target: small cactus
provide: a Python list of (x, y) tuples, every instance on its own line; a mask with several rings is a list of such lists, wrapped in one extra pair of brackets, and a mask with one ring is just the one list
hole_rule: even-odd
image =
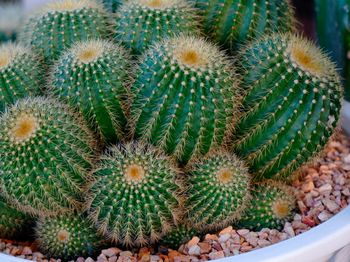
[(60, 56), (63, 51), (77, 41), (82, 41), (91, 38), (107, 38), (110, 31), (110, 26), (108, 16), (101, 3), (96, 0), (58, 0), (47, 4), (40, 13), (30, 18), (27, 25), (23, 30), (21, 40), (31, 45), (36, 51), (44, 56), (46, 62), (50, 64)]
[(33, 95), (39, 95), (41, 91), (40, 89), (42, 80), (42, 72), (40, 64), (40, 59), (29, 49), (20, 45), (9, 43), (0, 45), (0, 112), (4, 111), (7, 105), (14, 104), (18, 99)]
[(21, 211), (37, 215), (45, 216), (70, 211), (81, 206), (81, 194), (87, 178), (87, 173), (91, 167), (94, 151), (93, 138), (82, 123), (79, 118), (63, 105), (52, 99), (42, 98), (30, 98), (20, 100), (3, 114), (0, 119), (1, 124), (0, 131), (0, 194), (9, 202)]
[(181, 33), (199, 33), (196, 11), (191, 5), (184, 0), (133, 0), (129, 1), (126, 1), (119, 9), (116, 14), (116, 23), (115, 36), (116, 40), (120, 41), (127, 47), (131, 49), (134, 54), (140, 54), (145, 50), (153, 43), (161, 40), (165, 38), (177, 35)]
[(243, 101), (243, 114), (239, 122), (236, 126), (236, 138), (234, 142), (234, 150), (238, 155), (246, 160), (250, 167), (250, 171), (258, 178), (271, 178), (286, 179), (305, 162), (314, 158), (323, 148), (336, 128), (339, 117), (342, 94), (338, 75), (332, 62), (315, 46), (307, 40), (290, 34), (276, 34), (253, 44), (242, 53), (239, 59), (242, 63), (244, 72), (242, 86), (246, 91), (246, 95)]
[(69, 103), (72, 107), (76, 106), (93, 129), (98, 132), (105, 141), (113, 143), (119, 140), (123, 137), (124, 132), (127, 121), (124, 112), (127, 93), (125, 82), (128, 82), (129, 57), (122, 47), (107, 41), (99, 40), (90, 40), (82, 42), (76, 44), (60, 58), (53, 71), (51, 85), (54, 88), (50, 91), (64, 101)]
[(194, 236), (198, 236), (198, 231), (186, 225), (182, 224), (181, 224), (175, 228), (171, 231), (166, 234), (162, 239), (160, 243), (165, 246), (176, 250), (177, 249), (183, 244), (184, 244), (191, 240)]
[(205, 154), (214, 146), (220, 146), (233, 123), (234, 112), (237, 105), (237, 81), (227, 58), (213, 45), (200, 38), (185, 36), (175, 37), (158, 44), (147, 52), (136, 74), (136, 81), (131, 89), (134, 101), (131, 107), (132, 127), (135, 137), (145, 140), (164, 149), (166, 153), (174, 155), (181, 162), (185, 163), (192, 158)]
[(233, 52), (242, 44), (248, 41), (273, 32), (288, 32), (294, 28), (294, 12), (288, 0), (254, 0), (250, 1), (232, 0), (225, 1), (219, 0), (194, 0), (197, 7), (202, 10), (204, 18), (204, 30), (209, 36), (229, 50)]
[(11, 239), (21, 239), (25, 236), (30, 235), (30, 230), (33, 224), (33, 219), (29, 216), (22, 213), (11, 207), (6, 203), (4, 199), (0, 197), (0, 238)]
[(177, 216), (179, 203), (179, 187), (175, 180), (178, 172), (173, 163), (165, 156), (157, 150), (149, 146), (133, 143), (129, 143), (124, 146), (122, 145), (112, 147), (106, 155), (101, 158), (101, 161), (97, 169), (93, 174), (96, 180), (87, 195), (89, 200), (88, 207), (90, 215), (90, 219), (94, 222), (101, 233), (108, 236), (112, 241), (129, 246), (138, 246), (155, 242), (172, 228)]
[(250, 178), (247, 169), (237, 157), (227, 152), (219, 152), (213, 151), (200, 160), (190, 164), (188, 168), (188, 181), (189, 189), (186, 193), (187, 197), (185, 204), (187, 211), (189, 223), (202, 231), (221, 229), (240, 217), (243, 211), (249, 203), (250, 196), (249, 189)]
[(40, 249), (48, 256), (62, 259), (66, 261), (74, 259), (78, 257), (85, 257), (94, 256), (99, 247), (103, 245), (102, 237), (98, 235), (93, 227), (85, 217), (74, 214), (62, 215), (56, 217), (40, 219), (35, 230), (36, 235), (36, 239)]
[(268, 228), (281, 230), (286, 222), (293, 218), (296, 199), (292, 188), (286, 185), (272, 181), (266, 181), (254, 185), (252, 189), (252, 197), (251, 204), (246, 209), (241, 219), (237, 223), (238, 228), (247, 228), (247, 229), (259, 231), (264, 228)]

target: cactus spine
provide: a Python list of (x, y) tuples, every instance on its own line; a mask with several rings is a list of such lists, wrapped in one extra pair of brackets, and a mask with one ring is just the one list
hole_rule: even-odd
[(188, 3), (184, 0), (134, 0), (130, 1), (126, 1), (119, 9), (117, 13), (115, 36), (116, 40), (121, 41), (124, 45), (132, 50), (134, 54), (140, 54), (150, 46), (153, 42), (184, 33), (194, 33), (198, 32), (197, 18), (195, 9)]
[(235, 152), (246, 160), (250, 167), (251, 172), (257, 177), (285, 179), (305, 162), (313, 158), (323, 147), (336, 128), (339, 114), (342, 95), (338, 76), (333, 64), (318, 48), (308, 41), (300, 37), (289, 34), (269, 36), (259, 42), (254, 43), (241, 54), (240, 60), (245, 71), (243, 78), (243, 87), (247, 92), (243, 102), (243, 115), (236, 128)]
[(72, 214), (68, 215), (62, 215), (52, 218), (40, 219), (36, 228), (36, 239), (40, 249), (44, 251), (48, 256), (68, 260), (74, 259), (81, 256), (84, 257), (93, 256), (97, 250), (103, 243), (102, 238), (98, 235), (95, 230), (85, 217)]
[(186, 193), (188, 197), (185, 203), (188, 215), (188, 220), (194, 227), (205, 231), (215, 229), (221, 229), (240, 217), (243, 211), (248, 204), (250, 198), (249, 187), (250, 177), (247, 170), (241, 161), (235, 156), (227, 152), (211, 152), (199, 161), (190, 164), (188, 168), (188, 182), (189, 188)]
[(32, 98), (19, 101), (0, 117), (1, 126), (0, 131), (0, 168), (0, 194), (8, 201), (21, 211), (44, 216), (70, 211), (74, 208), (79, 208), (83, 187), (86, 182), (87, 173), (91, 166), (94, 153), (93, 138), (79, 119), (63, 105), (52, 99), (40, 98)]
[(76, 106), (83, 115), (92, 128), (97, 131), (106, 142), (116, 142), (122, 138), (127, 121), (124, 114), (126, 105), (127, 92), (125, 82), (128, 82), (129, 58), (124, 49), (117, 45), (103, 40), (90, 40), (84, 42), (76, 43), (58, 62), (53, 71), (51, 84), (53, 88), (52, 92), (64, 101), (67, 101), (72, 107)]
[(112, 147), (106, 155), (102, 157), (99, 165), (94, 174), (96, 181), (92, 186), (87, 195), (89, 200), (88, 203), (90, 218), (96, 225), (101, 233), (107, 236), (115, 242), (130, 246), (137, 246), (156, 241), (163, 235), (171, 229), (177, 217), (178, 209), (180, 204), (179, 193), (179, 187), (175, 181), (178, 172), (173, 163), (160, 152), (150, 146), (140, 144), (130, 143), (124, 146), (122, 145)]
[(32, 95), (40, 95), (41, 79), (42, 72), (39, 59), (31, 50), (22, 46), (15, 44), (9, 43), (7, 44), (0, 45), (0, 112), (4, 111), (6, 106), (12, 104), (21, 98)]
[(204, 40), (195, 37), (181, 36), (164, 41), (148, 51), (142, 60), (136, 76), (136, 81), (132, 88), (132, 93), (134, 97), (134, 101), (131, 107), (131, 112), (135, 137), (139, 137), (163, 148), (166, 153), (174, 155), (182, 162), (186, 162), (192, 158), (207, 153), (213, 147), (222, 144), (225, 136), (233, 122), (233, 115), (237, 104), (236, 79), (227, 59), (217, 48)]
[(288, 0), (254, 0), (250, 1), (234, 0), (223, 1), (221, 0), (195, 0), (196, 6), (202, 10), (204, 18), (204, 31), (216, 41), (231, 51), (236, 51), (237, 47), (244, 42), (257, 38), (264, 34), (268, 34), (274, 32), (287, 32), (293, 29), (294, 25), (294, 14)]
[(25, 43), (29, 42), (36, 51), (44, 56), (45, 62), (50, 63), (54, 60), (58, 59), (61, 54), (65, 49), (70, 47), (75, 42), (93, 38), (106, 38), (110, 32), (109, 27), (109, 20), (107, 14), (100, 3), (94, 0), (58, 0), (46, 5), (40, 13), (30, 19), (27, 26), (21, 38)]
[(274, 181), (266, 181), (255, 185), (252, 189), (252, 197), (251, 204), (247, 208), (241, 219), (238, 221), (237, 226), (240, 228), (246, 228), (258, 231), (264, 228), (278, 229), (278, 230), (282, 229), (285, 223), (291, 219), (294, 214), (295, 202), (296, 204), (296, 198), (291, 187), (285, 185)]

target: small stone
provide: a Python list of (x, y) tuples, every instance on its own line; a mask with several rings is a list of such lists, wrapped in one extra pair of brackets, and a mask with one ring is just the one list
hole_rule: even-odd
[(331, 215), (328, 211), (325, 210), (321, 212), (318, 216), (318, 218), (321, 219), (319, 220), (323, 222), (327, 220), (332, 217), (332, 213)]
[(294, 237), (295, 235), (294, 229), (293, 228), (291, 224), (292, 223), (287, 222), (286, 224), (285, 222), (284, 230), (288, 235), (290, 237)]
[(228, 227), (220, 231), (219, 235), (222, 236), (220, 235), (231, 234), (233, 230), (233, 227), (231, 226)]
[(118, 258), (117, 256), (113, 256), (109, 258), (108, 261), (109, 262), (115, 262), (119, 259)]
[(267, 240), (263, 239), (259, 239), (258, 241), (258, 245), (259, 247), (263, 247), (271, 245), (271, 242)]
[(206, 234), (205, 236), (205, 240), (207, 240), (218, 241), (218, 237), (216, 235), (212, 234)]
[(190, 247), (196, 245), (200, 242), (200, 239), (199, 238), (195, 236), (196, 237), (194, 237), (187, 243), (188, 247)]
[(85, 259), (82, 257), (78, 257), (76, 261), (77, 262), (85, 262)]
[(330, 184), (326, 184), (322, 186), (317, 190), (321, 193), (320, 194), (326, 195), (324, 194), (329, 194), (332, 190), (332, 186)]
[(308, 192), (312, 191), (315, 187), (313, 182), (312, 180), (310, 181), (306, 182), (308, 183), (303, 184), (302, 189), (304, 192)]
[(84, 261), (87, 262), (96, 262), (90, 257), (89, 257)]
[(329, 211), (333, 213), (339, 209), (339, 206), (333, 201), (329, 199), (323, 199), (322, 201), (325, 205)]
[(247, 252), (253, 249), (253, 247), (248, 245), (249, 246), (241, 246), (243, 247), (239, 250), (242, 252)]
[(118, 248), (112, 247), (114, 248), (110, 248), (102, 250), (102, 254), (103, 254), (108, 257), (111, 257), (117, 255), (122, 251)]
[(155, 262), (160, 261), (160, 257), (157, 255), (153, 255), (150, 257), (150, 261), (153, 262)]
[(122, 251), (121, 253), (120, 251), (120, 256), (123, 257), (131, 257), (132, 255), (133, 254), (129, 251)]
[(191, 255), (199, 255), (201, 254), (201, 250), (199, 246), (198, 245), (194, 245), (190, 247), (189, 246), (188, 254)]
[(242, 236), (243, 236), (247, 235), (250, 231), (247, 229), (239, 229), (241, 230), (237, 230), (237, 233)]
[(22, 251), (21, 254), (24, 255), (31, 255), (32, 253), (32, 249), (29, 247), (25, 246)]
[(209, 243), (205, 242), (200, 242), (202, 243), (198, 243), (198, 247), (199, 246), (201, 250), (201, 254), (208, 254), (211, 250), (211, 245)]
[(218, 252), (213, 252), (209, 254), (209, 258), (212, 260), (223, 258), (225, 257), (224, 252), (222, 251), (216, 251)]
[(221, 235), (219, 238), (219, 242), (222, 243), (226, 242), (231, 236), (229, 233), (228, 233)]
[(108, 261), (107, 257), (103, 254), (100, 254), (97, 258), (97, 262), (107, 262)]

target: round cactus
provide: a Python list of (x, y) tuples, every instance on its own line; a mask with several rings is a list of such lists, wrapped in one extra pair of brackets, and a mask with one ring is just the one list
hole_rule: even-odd
[(240, 160), (235, 156), (227, 152), (211, 152), (199, 161), (190, 164), (188, 168), (188, 179), (189, 189), (186, 193), (188, 198), (185, 203), (185, 207), (187, 210), (188, 221), (196, 228), (205, 231), (216, 229), (221, 229), (240, 217), (249, 202), (250, 197), (249, 190), (250, 177), (246, 168)]
[(179, 161), (184, 163), (193, 158), (207, 153), (211, 147), (221, 145), (224, 139), (233, 123), (234, 112), (237, 105), (236, 79), (228, 60), (217, 48), (204, 40), (195, 37), (181, 36), (164, 41), (148, 51), (140, 64), (136, 77), (136, 81), (132, 87), (133, 103), (131, 107), (132, 127), (135, 137), (145, 140), (164, 149), (166, 153), (174, 155)]
[(196, 15), (196, 11), (189, 3), (184, 0), (132, 0), (130, 1), (126, 1), (119, 9), (116, 14), (116, 23), (115, 36), (116, 40), (120, 41), (127, 47), (131, 49), (134, 54), (140, 54), (150, 46), (153, 42), (161, 40), (165, 38), (177, 35), (181, 33), (199, 33), (198, 26), (198, 19)]
[(89, 216), (95, 223), (101, 233), (108, 236), (112, 241), (129, 246), (137, 246), (154, 242), (171, 229), (177, 218), (178, 208), (180, 203), (179, 192), (179, 187), (175, 180), (178, 172), (173, 163), (165, 156), (157, 150), (149, 146), (132, 143), (112, 147), (106, 155), (101, 158), (101, 162), (96, 170), (93, 174), (96, 180), (87, 195), (89, 200), (88, 202)]
[(36, 229), (36, 239), (40, 249), (47, 255), (51, 257), (55, 257), (66, 260), (71, 260), (80, 257), (84, 257), (93, 256), (98, 249), (103, 243), (102, 239), (86, 218), (78, 215), (71, 214), (69, 215), (62, 215), (51, 218), (41, 219), (38, 223)]
[(0, 197), (0, 238), (11, 239), (20, 239), (24, 236), (30, 235), (30, 230), (33, 224), (33, 219), (29, 216), (22, 213), (11, 207), (5, 202), (3, 198)]
[(125, 51), (119, 46), (110, 42), (101, 40), (90, 40), (76, 44), (60, 58), (53, 71), (51, 85), (53, 88), (51, 92), (72, 106), (77, 106), (79, 110), (93, 129), (98, 132), (105, 141), (113, 143), (122, 138), (127, 121), (124, 112), (127, 91), (124, 84), (128, 81), (129, 58)]
[(61, 53), (75, 42), (85, 40), (91, 38), (106, 38), (110, 33), (110, 25), (107, 13), (104, 9), (102, 4), (95, 0), (58, 0), (47, 4), (39, 13), (29, 19), (27, 25), (22, 33), (21, 40), (29, 44), (38, 52), (44, 56), (45, 62), (50, 63), (54, 60), (58, 59)]
[(204, 18), (204, 31), (212, 38), (231, 51), (235, 51), (238, 45), (250, 40), (257, 38), (264, 34), (268, 34), (274, 32), (288, 32), (294, 28), (294, 12), (288, 0), (254, 0), (250, 1), (232, 0), (227, 1), (215, 0), (195, 0), (196, 6), (202, 10)]
[(193, 237), (198, 235), (198, 231), (190, 227), (183, 224), (181, 224), (175, 228), (164, 236), (161, 241), (161, 244), (169, 248), (176, 249), (178, 249), (181, 245), (186, 243), (192, 239)]
[(39, 95), (41, 86), (42, 72), (39, 58), (29, 49), (19, 45), (12, 43), (0, 45), (0, 112), (4, 111), (7, 105), (13, 104), (18, 99), (33, 95)]
[(81, 194), (87, 178), (87, 173), (91, 167), (94, 153), (93, 138), (77, 116), (72, 113), (63, 105), (52, 99), (38, 98), (21, 99), (1, 116), (0, 120), (2, 124), (0, 128), (0, 194), (9, 202), (21, 211), (44, 216), (70, 211), (81, 206)]
[(254, 185), (252, 189), (252, 197), (251, 204), (246, 209), (241, 219), (237, 223), (238, 228), (245, 228), (258, 231), (264, 228), (277, 229), (279, 230), (283, 228), (284, 224), (293, 217), (296, 199), (292, 188), (283, 184), (268, 180), (261, 183)]
[(114, 11), (115, 13), (122, 4), (123, 2), (123, 0), (103, 0), (103, 3), (107, 10), (114, 13)]
[(242, 53), (239, 59), (242, 63), (244, 72), (242, 85), (246, 91), (246, 95), (243, 101), (243, 115), (236, 127), (236, 138), (234, 142), (235, 152), (246, 160), (250, 167), (250, 171), (257, 177), (285, 179), (289, 176), (305, 162), (311, 159), (321, 151), (336, 127), (339, 116), (342, 95), (339, 79), (333, 64), (329, 60), (318, 48), (308, 41), (300, 37), (289, 34), (273, 35), (253, 44)]

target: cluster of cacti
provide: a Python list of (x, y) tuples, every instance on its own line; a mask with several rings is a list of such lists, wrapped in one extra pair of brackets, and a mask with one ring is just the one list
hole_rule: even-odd
[[(277, 178), (286, 181), (302, 164), (311, 159), (320, 151), (334, 131), (339, 115), (341, 96), (339, 79), (332, 63), (311, 43), (291, 33), (266, 35), (248, 45), (232, 60), (220, 47), (231, 51), (240, 44), (274, 31), (284, 32), (293, 29), (293, 12), (288, 1), (199, 1), (190, 4), (182, 0), (134, 0), (130, 1), (60, 0), (49, 4), (28, 20), (19, 39), (31, 47), (12, 44), (0, 47), (0, 110), (4, 111), (0, 118), (0, 233), (11, 234), (21, 229), (27, 214), (34, 215), (37, 222), (36, 235), (40, 247), (47, 255), (67, 260), (82, 256), (93, 256), (105, 240), (126, 246), (141, 246), (156, 243), (175, 248), (197, 235), (232, 225), (257, 229), (264, 227), (279, 228), (292, 216), (296, 199), (289, 188), (279, 182), (261, 181), (257, 183), (251, 179)], [(202, 28), (216, 43), (211, 42), (199, 36)], [(9, 219), (20, 222), (13, 229), (8, 228)]]

